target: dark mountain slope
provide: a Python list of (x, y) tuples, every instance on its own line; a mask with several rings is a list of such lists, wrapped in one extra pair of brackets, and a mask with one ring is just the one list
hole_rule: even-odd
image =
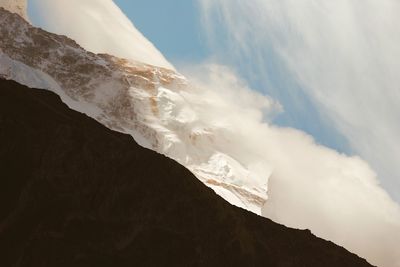
[(370, 266), (367, 262), (331, 243), (313, 236), (310, 232), (290, 229), (230, 205), (201, 183), (187, 170), (172, 160), (137, 145), (130, 136), (111, 131), (88, 117), (69, 109), (51, 92), (27, 88), (11, 81), (0, 80), (0, 266), (65, 267), (84, 266), (109, 267), (136, 266), (332, 266)]

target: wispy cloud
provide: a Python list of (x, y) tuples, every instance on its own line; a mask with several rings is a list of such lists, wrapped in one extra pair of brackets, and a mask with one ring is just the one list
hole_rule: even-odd
[[(399, 20), (400, 2), (393, 0), (378, 1), (370, 0), (363, 1), (355, 0), (322, 1), (304, 0), (257, 0), (249, 1), (227, 0), (199, 0), (203, 15), (205, 26), (214, 48), (223, 48), (225, 55), (241, 63), (246, 62), (253, 75), (258, 77), (266, 86), (270, 85), (271, 76), (278, 77), (283, 84), (286, 80), (295, 80), (303, 91), (317, 107), (325, 118), (331, 121), (342, 134), (346, 136), (354, 150), (370, 163), (379, 174), (384, 186), (395, 199), (400, 200), (400, 170), (396, 160), (400, 158), (400, 104), (400, 35)], [(275, 95), (285, 94), (291, 96), (291, 105), (286, 101), (285, 110), (298, 107), (297, 88), (288, 86), (285, 91)], [(226, 41), (220, 38), (221, 32), (225, 32), (224, 37)], [(277, 67), (271, 71), (271, 62)], [(269, 91), (275, 90), (269, 86)]]
[(49, 31), (66, 35), (72, 38), (85, 48), (92, 52), (101, 53), (107, 53), (124, 58), (133, 59), (154, 65), (173, 69), (173, 67), (164, 57), (135, 27), (132, 23), (112, 0), (70, 0), (66, 1), (60, 0), (30, 0), (30, 6), (35, 12), (35, 16), (31, 16), (32, 22), (44, 28)]
[[(398, 206), (378, 187), (381, 182), (394, 198), (400, 201), (400, 169), (397, 162), (400, 157), (400, 86), (400, 20), (397, 14), (400, 10), (400, 3), (394, 0), (376, 1), (341, 0), (335, 1), (293, 0), (199, 0), (205, 29), (217, 58), (228, 57), (232, 64), (241, 64), (243, 68), (248, 69), (247, 78), (260, 80), (272, 95), (285, 98), (284, 109), (295, 113), (300, 105), (297, 90), (301, 90), (317, 108), (319, 112), (347, 138), (354, 151), (370, 163), (380, 176), (380, 181), (361, 158), (349, 158), (313, 144), (312, 140), (299, 132), (278, 128), (274, 130), (282, 141), (275, 140), (275, 149), (268, 148), (275, 155), (275, 161), (268, 157), (274, 168), (269, 185), (270, 199), (264, 210), (265, 215), (287, 225), (310, 228), (319, 235), (339, 243), (382, 266), (400, 266), (400, 251), (398, 247), (400, 243)], [(273, 79), (285, 85), (291, 85), (285, 80), (291, 80), (299, 86), (285, 86), (285, 92), (275, 92)], [(264, 140), (271, 137), (264, 132), (256, 140)]]

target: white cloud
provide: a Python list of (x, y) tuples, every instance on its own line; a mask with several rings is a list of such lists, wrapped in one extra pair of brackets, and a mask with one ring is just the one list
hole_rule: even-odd
[[(372, 164), (379, 172), (385, 185), (395, 197), (400, 198), (399, 170), (397, 161), (400, 157), (400, 109), (399, 103), (400, 53), (399, 2), (390, 0), (382, 1), (368, 1), (256, 0), (252, 1), (226, 0), (200, 0), (205, 28), (216, 51), (221, 52), (219, 45), (221, 30), (226, 31), (227, 41), (222, 43), (224, 56), (230, 56), (240, 63), (247, 62), (254, 75), (261, 77), (266, 85), (270, 85), (269, 78), (273, 75), (265, 65), (272, 55), (286, 72), (280, 73), (282, 79), (295, 79), (319, 109), (348, 139), (355, 150)], [(260, 135), (249, 139), (263, 142), (258, 146), (264, 150), (263, 157), (275, 168), (268, 185), (270, 199), (264, 209), (264, 215), (292, 227), (309, 228), (318, 235), (338, 243), (381, 266), (400, 266), (400, 226), (399, 207), (381, 189), (373, 171), (359, 157), (350, 158), (314, 144), (311, 138), (297, 131), (270, 127), (267, 132), (256, 130)]]
[[(120, 57), (137, 60), (146, 63), (162, 67), (173, 69), (173, 67), (155, 47), (137, 30), (129, 19), (124, 14), (112, 0), (40, 0), (30, 0), (29, 4), (37, 10), (40, 17), (37, 21), (41, 21), (41, 27), (49, 31), (65, 35), (75, 40), (83, 47), (91, 52), (100, 53), (108, 53)], [(33, 23), (36, 17), (32, 17)]]
[(265, 122), (263, 115), (273, 113), (280, 109), (279, 105), (270, 99), (258, 95), (234, 74), (229, 68), (211, 64), (191, 69), (186, 75), (199, 86), (198, 94), (191, 99), (186, 98), (191, 109), (195, 110), (198, 117), (196, 124), (203, 123), (203, 127), (219, 125), (224, 126), (217, 128), (214, 147), (234, 158), (246, 168), (256, 172), (258, 177), (268, 179), (269, 199), (263, 210), (263, 215), (291, 227), (311, 229), (316, 235), (335, 242), (379, 265), (389, 267), (400, 266), (400, 208), (379, 185), (376, 175), (366, 162), (358, 157), (349, 157), (315, 143), (312, 137), (294, 129), (276, 127)]
[[(318, 108), (322, 115), (334, 125), (348, 140), (353, 149), (371, 164), (379, 174), (382, 184), (396, 200), (400, 201), (400, 170), (397, 161), (400, 157), (400, 143), (397, 138), (400, 134), (400, 93), (399, 89), (400, 79), (400, 16), (400, 2), (395, 0), (376, 1), (372, 0), (339, 0), (335, 1), (293, 0), (256, 0), (250, 1), (228, 0), (199, 0), (203, 15), (204, 23), (214, 48), (223, 49), (225, 57), (234, 58), (239, 63), (248, 62), (247, 68), (268, 86), (271, 76), (283, 83), (288, 79), (294, 79)], [(286, 94), (292, 94), (292, 105), (286, 103), (285, 110), (297, 106), (296, 92), (297, 88), (287, 88)], [(266, 65), (275, 59), (276, 67), (274, 74)], [(226, 41), (219, 43), (218, 37), (226, 30)]]

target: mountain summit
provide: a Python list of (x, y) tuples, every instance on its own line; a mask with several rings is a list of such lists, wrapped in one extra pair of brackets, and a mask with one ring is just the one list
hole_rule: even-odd
[(28, 21), (27, 8), (27, 0), (0, 0), (0, 7), (2, 7), (9, 11), (17, 14), (24, 18), (24, 19)]

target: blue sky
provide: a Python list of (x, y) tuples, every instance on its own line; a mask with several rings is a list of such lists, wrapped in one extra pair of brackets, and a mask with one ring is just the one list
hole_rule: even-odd
[[(316, 108), (300, 90), (296, 90), (295, 100), (288, 92), (287, 87), (293, 88), (298, 86), (287, 77), (283, 77), (287, 71), (279, 69), (279, 65), (272, 54), (268, 64), (271, 75), (271, 85), (266, 85), (263, 80), (252, 76), (250, 71), (243, 66), (249, 64), (242, 64), (230, 60), (229, 54), (220, 52), (225, 48), (220, 46), (216, 51), (209, 48), (207, 38), (202, 27), (197, 0), (175, 0), (172, 5), (170, 1), (150, 0), (145, 1), (131, 0), (115, 0), (120, 8), (126, 13), (136, 26), (174, 65), (178, 66), (182, 64), (198, 64), (211, 57), (219, 63), (231, 66), (244, 79), (249, 83), (251, 87), (280, 101), (286, 111), (279, 115), (275, 121), (278, 125), (292, 127), (302, 130), (314, 136), (317, 141), (322, 144), (348, 154), (352, 153), (345, 138), (332, 127), (325, 122), (324, 118), (320, 116)], [(220, 44), (224, 43), (224, 33), (220, 29)]]
[(148, 39), (154, 43), (157, 47), (169, 60), (175, 64), (182, 62), (198, 62), (208, 57), (209, 53), (208, 49), (201, 32), (199, 13), (197, 11), (197, 4), (195, 0), (180, 0), (172, 1), (149, 0), (143, 1), (133, 0), (115, 0), (119, 6), (129, 17), (135, 25)]

